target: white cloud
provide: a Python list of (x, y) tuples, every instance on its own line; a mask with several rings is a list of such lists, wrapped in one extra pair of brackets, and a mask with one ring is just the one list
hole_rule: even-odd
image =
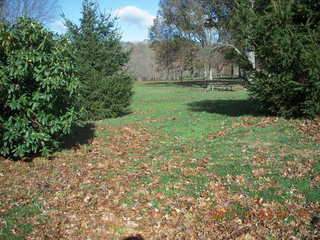
[(66, 27), (62, 21), (56, 21), (52, 23), (52, 27), (59, 32), (64, 32), (68, 29)]
[(135, 24), (139, 26), (146, 27), (150, 27), (153, 23), (153, 19), (154, 21), (155, 17), (151, 15), (151, 14), (144, 10), (136, 7), (134, 6), (126, 6), (115, 11), (114, 14), (116, 16), (120, 18), (120, 19), (130, 23)]

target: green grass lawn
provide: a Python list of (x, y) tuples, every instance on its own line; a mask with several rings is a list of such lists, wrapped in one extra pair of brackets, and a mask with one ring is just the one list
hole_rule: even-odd
[[(207, 162), (206, 166), (198, 177), (203, 180), (205, 175), (213, 173), (225, 178), (230, 177), (241, 176), (250, 182), (251, 187), (246, 185), (236, 188), (236, 181), (229, 185), (230, 190), (235, 188), (243, 191), (248, 194), (263, 197), (267, 200), (275, 200), (284, 201), (288, 198), (294, 198), (294, 194), (290, 195), (290, 189), (294, 189), (305, 196), (300, 201), (308, 202), (320, 199), (320, 191), (311, 185), (310, 178), (318, 172), (309, 165), (308, 172), (304, 163), (312, 161), (315, 165), (319, 164), (319, 144), (307, 138), (303, 138), (300, 133), (295, 130), (295, 121), (290, 121), (273, 117), (267, 117), (258, 113), (255, 104), (249, 101), (246, 91), (222, 92), (206, 92), (200, 89), (177, 86), (173, 84), (155, 83), (137, 85), (135, 89), (136, 93), (132, 109), (133, 113), (122, 118), (102, 121), (97, 124), (117, 127), (134, 125), (135, 127), (146, 128), (149, 133), (157, 137), (152, 141), (152, 148), (147, 153), (152, 157), (137, 160), (133, 162), (134, 167), (147, 161), (152, 161), (159, 176), (170, 176), (160, 170), (158, 165), (169, 163), (173, 168), (176, 164), (180, 167), (196, 168), (204, 158)], [(253, 175), (256, 170), (261, 170), (268, 179), (277, 183), (275, 187), (280, 194), (267, 194), (270, 190), (258, 190), (265, 182)], [(167, 182), (174, 186), (177, 182), (188, 185), (192, 179), (183, 177), (181, 169)], [(203, 185), (199, 190), (193, 189), (192, 193), (197, 196), (201, 195), (201, 189), (205, 190), (207, 181), (202, 181)], [(160, 158), (162, 161), (154, 161), (154, 158)], [(105, 133), (96, 133), (103, 137)], [(292, 172), (287, 169), (292, 165)]]
[[(288, 239), (293, 236), (297, 239), (319, 239), (319, 227), (314, 219), (320, 215), (320, 177), (320, 145), (314, 136), (308, 135), (305, 127), (307, 120), (287, 120), (258, 113), (256, 105), (249, 101), (247, 92), (239, 87), (236, 91), (221, 91), (207, 92), (202, 89), (173, 83), (136, 83), (131, 113), (122, 117), (95, 122), (94, 138), (85, 141), (86, 135), (93, 131), (76, 132), (71, 140), (82, 139), (77, 146), (55, 154), (52, 159), (38, 158), (29, 163), (0, 162), (2, 176), (0, 199), (4, 202), (0, 207), (0, 238), (11, 234), (6, 221), (16, 202), (24, 199), (22, 206), (33, 206), (32, 198), (42, 203), (39, 208), (50, 221), (45, 224), (35, 223), (31, 237), (38, 236), (54, 239), (58, 237), (65, 239), (119, 239), (133, 234), (141, 234), (146, 240), (151, 239)], [(49, 186), (47, 191), (43, 191), (43, 186)]]

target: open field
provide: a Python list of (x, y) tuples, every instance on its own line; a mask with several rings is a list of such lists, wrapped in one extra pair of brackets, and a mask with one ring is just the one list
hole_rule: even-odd
[(267, 116), (257, 112), (254, 103), (247, 100), (247, 94), (244, 90), (207, 92), (200, 88), (176, 83), (137, 83), (131, 113), (119, 118), (91, 123), (75, 132), (72, 138), (66, 140), (66, 149), (47, 158), (37, 158), (29, 162), (0, 161), (0, 239), (100, 239), (121, 239), (128, 236), (139, 234), (145, 239), (236, 239), (240, 240), (265, 239), (320, 239), (320, 121), (290, 120)]

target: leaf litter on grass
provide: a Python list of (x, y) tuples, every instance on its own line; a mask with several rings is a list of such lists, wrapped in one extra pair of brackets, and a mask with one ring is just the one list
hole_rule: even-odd
[[(32, 206), (34, 198), (41, 203), (41, 216), (28, 214), (28, 222), (33, 224), (33, 231), (25, 239), (120, 239), (130, 236), (141, 236), (145, 239), (272, 239), (319, 239), (319, 227), (315, 219), (320, 215), (319, 200), (317, 200), (317, 190), (319, 182), (317, 169), (319, 150), (298, 149), (295, 144), (296, 136), (285, 135), (287, 143), (278, 144), (274, 130), (288, 123), (283, 119), (264, 117), (239, 117), (229, 120), (227, 125), (217, 122), (212, 129), (206, 125), (209, 132), (195, 139), (168, 134), (167, 129), (158, 129), (157, 120), (164, 121), (171, 119), (160, 115), (151, 121), (140, 121), (136, 124), (112, 125), (104, 126), (100, 121), (97, 136), (88, 144), (72, 150), (55, 154), (52, 160), (37, 160), (29, 163), (1, 161), (0, 204), (0, 220), (17, 206)], [(182, 113), (176, 119), (173, 111), (171, 117), (178, 121), (191, 115)], [(200, 124), (206, 124), (194, 114)], [(166, 88), (162, 87), (160, 92), (164, 94)], [(177, 89), (171, 86), (171, 94)], [(11, 229), (13, 235), (19, 230)], [(201, 127), (192, 129), (202, 131)], [(0, 222), (2, 230), (4, 223)], [(164, 101), (157, 101), (158, 105)]]

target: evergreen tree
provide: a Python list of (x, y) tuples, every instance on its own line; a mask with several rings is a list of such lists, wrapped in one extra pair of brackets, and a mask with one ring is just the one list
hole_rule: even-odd
[(115, 20), (111, 16), (100, 12), (97, 3), (93, 0), (84, 0), (82, 6), (82, 16), (80, 20), (80, 25), (78, 26), (65, 18), (66, 24), (70, 38), (76, 57), (77, 61), (79, 78), (82, 84), (81, 91), (78, 103), (86, 109), (86, 119), (94, 120), (117, 116), (125, 112), (129, 104), (132, 93), (132, 78), (123, 70), (128, 62), (129, 53), (123, 51), (120, 41), (120, 36), (115, 25)]
[(234, 12), (235, 24), (237, 24), (237, 37), (255, 49), (258, 62), (258, 67), (256, 70), (252, 69), (255, 78), (249, 86), (251, 96), (254, 100), (259, 102), (261, 107), (270, 113), (287, 117), (316, 117), (320, 112), (320, 44), (318, 39), (320, 38), (320, 19), (319, 15), (320, 7), (320, 2), (309, 0), (300, 0), (266, 1), (258, 0), (254, 1), (238, 0)]
[(217, 0), (210, 3), (212, 12), (210, 22), (215, 27), (222, 30), (218, 33), (230, 41), (239, 49), (237, 56), (239, 62), (249, 82), (248, 86), (252, 99), (258, 102), (263, 110), (270, 113), (286, 117), (314, 117), (320, 113), (320, 44), (318, 40), (320, 36), (320, 14), (320, 2), (311, 0)]

